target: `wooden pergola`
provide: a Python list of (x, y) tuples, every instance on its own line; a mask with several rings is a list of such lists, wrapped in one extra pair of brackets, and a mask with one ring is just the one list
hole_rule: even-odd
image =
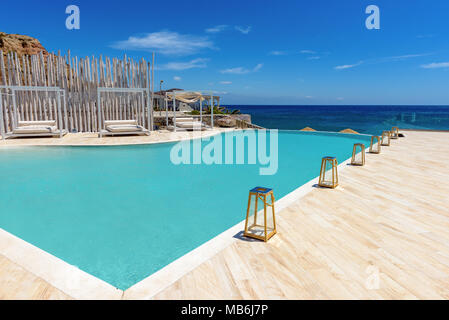
[(173, 123), (175, 133), (176, 131), (176, 101), (183, 102), (188, 104), (195, 103), (199, 102), (200, 108), (200, 123), (203, 119), (203, 102), (210, 106), (211, 114), (211, 126), (213, 129), (214, 123), (214, 106), (216, 101), (218, 107), (220, 103), (220, 96), (214, 96), (213, 91), (208, 92), (206, 91), (186, 91), (178, 89), (170, 90), (163, 92), (159, 92), (155, 93), (155, 98), (161, 98), (164, 102), (166, 114), (166, 122), (167, 128), (169, 123), (168, 108), (168, 101), (172, 100), (173, 118)]

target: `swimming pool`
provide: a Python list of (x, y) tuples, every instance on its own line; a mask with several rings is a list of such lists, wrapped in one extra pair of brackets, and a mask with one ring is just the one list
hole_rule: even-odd
[[(248, 190), (255, 186), (260, 185), (274, 188), (275, 196), (279, 199), (318, 175), (322, 156), (335, 155), (340, 163), (351, 156), (353, 144), (357, 142), (369, 143), (370, 136), (279, 131), (278, 138), (278, 169), (275, 175), (259, 175), (260, 164), (228, 165), (175, 165), (170, 160), (170, 153), (175, 143), (151, 145), (104, 147), (33, 147), (0, 149), (0, 227), (22, 239), (122, 290), (126, 289), (241, 221), (245, 218)], [(202, 141), (202, 148), (207, 145), (210, 141)], [(223, 133), (219, 138), (232, 133)]]

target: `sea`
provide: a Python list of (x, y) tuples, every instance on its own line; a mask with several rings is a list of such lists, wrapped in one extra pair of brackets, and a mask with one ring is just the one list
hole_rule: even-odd
[(238, 109), (241, 113), (250, 114), (253, 123), (269, 129), (299, 130), (308, 127), (312, 128), (319, 131), (326, 131), (337, 132), (341, 130), (350, 128), (360, 133), (380, 135), (383, 130), (390, 130), (394, 125), (402, 129), (441, 130), (449, 130), (449, 106), (396, 106), (352, 105), (348, 106), (340, 105), (246, 105), (234, 105), (226, 107), (230, 109)]

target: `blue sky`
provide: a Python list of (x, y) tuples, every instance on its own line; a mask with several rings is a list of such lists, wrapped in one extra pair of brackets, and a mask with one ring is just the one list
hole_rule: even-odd
[[(0, 14), (0, 31), (28, 35), (38, 38), (49, 51), (68, 51), (77, 56), (105, 55), (121, 57), (124, 53), (137, 58), (144, 57), (149, 59), (152, 51), (156, 51), (156, 88), (160, 80), (164, 80), (164, 88), (175, 87), (190, 89), (213, 89), (221, 94), (225, 104), (449, 104), (449, 0), (374, 0), (370, 1), (358, 0), (335, 1), (331, 0), (257, 1), (141, 1), (137, 0), (117, 1), (20, 0), (3, 2)], [(81, 13), (81, 30), (67, 30), (65, 8), (71, 4), (78, 5)], [(369, 30), (365, 27), (366, 7), (373, 4), (380, 8), (380, 30)]]

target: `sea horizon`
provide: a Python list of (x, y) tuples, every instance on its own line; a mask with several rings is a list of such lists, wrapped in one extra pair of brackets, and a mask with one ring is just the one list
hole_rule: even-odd
[(361, 133), (379, 135), (385, 130), (389, 130), (395, 126), (405, 129), (426, 130), (449, 130), (449, 106), (445, 105), (225, 105), (232, 110), (237, 109), (243, 114), (250, 114), (252, 123), (271, 129), (300, 130), (306, 127), (321, 131), (339, 131), (347, 129), (351, 129)]

